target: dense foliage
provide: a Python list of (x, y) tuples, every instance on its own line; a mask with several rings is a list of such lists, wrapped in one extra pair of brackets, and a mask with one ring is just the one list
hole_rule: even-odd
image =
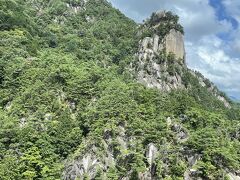
[[(238, 106), (227, 109), (213, 96), (200, 88), (194, 78), (186, 72), (185, 77), (186, 86), (193, 86), (191, 91), (174, 91), (168, 94), (153, 89), (149, 89), (135, 82), (127, 68), (132, 59), (137, 46), (137, 25), (112, 7), (106, 0), (90, 0), (86, 2), (79, 0), (58, 0), (54, 1), (46, 0), (0, 0), (0, 179), (6, 180), (13, 179), (61, 179), (65, 161), (79, 155), (87, 139), (92, 141), (91, 143), (101, 142), (107, 129), (114, 132), (120, 124), (125, 124), (127, 136), (136, 138), (135, 146), (125, 153), (129, 160), (126, 164), (122, 160), (121, 151), (113, 144), (114, 149), (119, 166), (110, 168), (107, 173), (108, 179), (117, 179), (132, 170), (131, 178), (136, 179), (137, 173), (142, 172), (146, 169), (146, 161), (144, 157), (145, 148), (150, 143), (155, 143), (161, 151), (178, 152), (160, 156), (156, 161), (157, 166), (156, 171), (158, 178), (164, 178), (181, 179), (187, 166), (187, 162), (183, 155), (188, 152), (200, 154), (202, 158), (196, 165), (202, 177), (208, 179), (217, 179), (223, 176), (226, 169), (233, 171), (240, 168), (240, 155), (239, 128), (240, 112)], [(187, 130), (190, 135), (187, 141), (179, 143), (176, 138), (173, 130), (169, 128), (166, 121), (169, 116)], [(169, 168), (163, 166), (164, 162), (168, 162)], [(178, 21), (177, 17), (170, 15), (174, 20)], [(168, 71), (175, 71), (174, 67)], [(101, 171), (98, 176), (101, 180)]]
[(159, 35), (162, 40), (168, 33), (169, 33), (171, 29), (173, 29), (182, 33), (183, 35), (184, 33), (183, 27), (179, 23), (179, 17), (171, 12), (169, 11), (162, 11), (164, 12), (156, 13), (157, 12), (152, 13), (150, 19), (147, 19), (143, 26), (139, 29), (142, 29), (142, 37), (150, 36), (155, 33)]

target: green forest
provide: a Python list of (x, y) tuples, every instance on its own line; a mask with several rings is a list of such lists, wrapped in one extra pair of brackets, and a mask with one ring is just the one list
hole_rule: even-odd
[[(199, 156), (199, 160), (190, 168), (195, 170), (195, 176), (208, 180), (221, 179), (229, 179), (228, 173), (234, 173), (240, 170), (240, 106), (226, 97), (232, 106), (228, 108), (205, 88), (199, 85), (197, 78), (186, 68), (183, 73), (184, 85), (189, 88), (165, 92), (152, 88), (148, 88), (136, 81), (135, 75), (129, 70), (130, 64), (135, 61), (134, 55), (138, 48), (138, 43), (142, 36), (152, 32), (145, 32), (139, 35), (139, 25), (132, 20), (126, 17), (118, 10), (113, 8), (111, 4), (104, 0), (0, 0), (0, 180), (21, 180), (94, 179), (98, 180), (105, 179), (114, 180), (123, 179), (136, 180), (151, 167), (151, 179), (178, 180), (183, 180), (185, 173), (190, 166), (187, 157), (194, 156)], [(75, 172), (74, 176), (69, 169), (89, 157), (97, 159), (81, 173)], [(151, 165), (145, 155), (147, 147), (151, 144), (155, 145), (159, 153)], [(167, 23), (162, 29), (157, 30), (165, 35), (173, 25)], [(173, 73), (178, 70), (173, 64), (169, 70)], [(175, 23), (174, 27), (183, 32), (182, 27)], [(110, 153), (113, 160), (105, 160)], [(178, 16), (170, 16), (178, 22)], [(183, 133), (187, 138), (178, 137)]]

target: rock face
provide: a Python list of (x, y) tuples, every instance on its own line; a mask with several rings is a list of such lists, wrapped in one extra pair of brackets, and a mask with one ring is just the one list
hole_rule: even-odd
[(171, 29), (169, 33), (161, 40), (159, 36), (160, 35), (154, 34), (153, 37), (146, 37), (142, 40), (140, 41), (139, 45), (139, 49), (141, 53), (145, 52), (146, 53), (144, 57), (146, 60), (147, 56), (147, 53), (150, 51), (156, 54), (157, 54), (164, 50), (165, 49), (167, 54), (172, 53), (174, 54), (176, 59), (179, 59), (184, 60), (185, 58), (185, 54), (184, 37), (182, 33), (173, 29)]
[(172, 130), (172, 131), (176, 133), (177, 140), (180, 142), (185, 142), (188, 138), (188, 134), (186, 130), (179, 124), (175, 123), (176, 124), (173, 124), (171, 128)]
[(228, 173), (227, 178), (228, 176), (229, 180), (240, 180), (240, 176), (236, 176), (236, 175), (232, 173)]
[(155, 174), (156, 176), (156, 166), (155, 161), (158, 156), (159, 156), (159, 153), (158, 148), (154, 145), (156, 144), (151, 143), (147, 146), (146, 151), (146, 152), (145, 156), (147, 160), (148, 164), (147, 171), (142, 173), (138, 173), (140, 174), (138, 176), (139, 180), (154, 180), (156, 179)]
[(151, 143), (150, 145), (149, 143), (146, 154), (146, 159), (147, 157), (148, 162), (150, 165), (151, 167), (153, 165), (154, 161), (157, 157), (158, 155), (158, 151), (157, 147), (153, 144)]
[(72, 12), (77, 13), (80, 11), (82, 11), (86, 10), (86, 7), (85, 7), (88, 0), (83, 0), (77, 3), (69, 2), (71, 3), (66, 3), (66, 6), (71, 9)]
[[(66, 163), (64, 171), (62, 175), (62, 179), (67, 180), (84, 179), (86, 176), (90, 179), (95, 179), (99, 172), (101, 172), (102, 176), (97, 178), (106, 179), (109, 168), (115, 168), (116, 165), (121, 166), (128, 166), (135, 155), (131, 153), (127, 153), (131, 148), (135, 147), (136, 138), (132, 137), (128, 137), (125, 133), (125, 126), (119, 126), (118, 128), (117, 137), (113, 138), (112, 130), (105, 130), (101, 144), (103, 145), (99, 146), (99, 142), (95, 142), (89, 139), (85, 144), (87, 144), (87, 146), (83, 148), (83, 151), (73, 159)], [(147, 160), (145, 170), (147, 170), (143, 172), (139, 172), (137, 176), (139, 180), (155, 180), (156, 174), (156, 166), (155, 161), (159, 155), (159, 151), (155, 144), (150, 143), (145, 147), (145, 151), (144, 158)], [(122, 180), (130, 180), (132, 172), (130, 168), (129, 171), (120, 178)]]
[(208, 91), (212, 93), (217, 99), (223, 103), (226, 108), (231, 108), (231, 106), (229, 102), (226, 98), (221, 95), (219, 91), (214, 84), (204, 77), (199, 73), (195, 73), (191, 71), (191, 74), (196, 77), (198, 78), (199, 83), (202, 87), (206, 87)]
[[(161, 41), (158, 35), (154, 34), (153, 37), (146, 37), (139, 42), (139, 50), (136, 55), (137, 61), (137, 78), (139, 82), (145, 85), (150, 88), (154, 87), (165, 91), (169, 91), (172, 89), (185, 88), (182, 84), (182, 79), (180, 73), (176, 73), (170, 74), (169, 73), (170, 66), (179, 66), (179, 64), (184, 64), (184, 60), (180, 58), (184, 58), (184, 51), (180, 52), (180, 50), (175, 46), (170, 45), (175, 43), (173, 42), (179, 41), (177, 36), (175, 40), (172, 34), (167, 36), (166, 42), (165, 44), (165, 39)], [(173, 64), (169, 64), (168, 60), (164, 56), (163, 59), (159, 59), (159, 56), (163, 49), (168, 49), (168, 52), (175, 53), (173, 52), (177, 51), (180, 61), (173, 62)], [(184, 45), (179, 42), (184, 50)], [(173, 32), (177, 33), (174, 30)]]
[[(108, 171), (110, 167), (115, 167), (117, 160), (117, 156), (115, 151), (113, 147), (117, 145), (119, 151), (118, 153), (127, 151), (130, 140), (126, 135), (124, 126), (118, 126), (118, 135), (114, 140), (113, 137), (112, 130), (106, 129), (104, 133), (102, 142), (95, 142), (90, 139), (86, 141), (87, 146), (83, 148), (83, 151), (75, 158), (67, 163), (61, 179), (68, 180), (74, 180), (78, 178), (83, 179), (86, 175), (89, 179), (93, 179), (96, 177), (99, 170), (106, 176), (106, 172)], [(119, 164), (128, 162), (128, 155), (127, 155), (119, 162)], [(105, 179), (105, 176), (100, 178)], [(98, 145), (101, 144), (101, 146)]]
[(174, 56), (178, 59), (180, 59), (184, 60), (185, 58), (185, 54), (184, 39), (182, 33), (173, 29), (171, 29), (169, 34), (165, 37), (165, 44), (166, 52), (168, 53), (172, 53), (176, 55)]
[[(154, 87), (161, 90), (165, 91), (169, 91), (175, 89), (184, 88), (181, 76), (181, 72), (175, 72), (173, 69), (178, 66), (180, 70), (181, 69), (180, 65), (185, 67), (185, 56), (184, 41), (183, 34), (175, 29), (171, 29), (163, 36), (162, 30), (158, 30), (166, 23), (167, 14), (163, 11), (156, 14), (151, 18), (151, 25), (144, 27), (144, 30), (149, 30), (153, 32), (152, 36), (142, 38), (139, 43), (139, 49), (136, 55), (137, 62), (135, 64), (137, 74), (137, 78), (139, 82), (150, 88)], [(171, 62), (168, 58), (169, 55), (172, 55), (175, 60)]]
[(230, 108), (231, 108), (231, 106), (227, 100), (223, 97), (219, 95), (217, 95), (217, 98), (224, 103), (225, 107)]
[(184, 180), (191, 180), (198, 179), (200, 180), (203, 179), (198, 176), (198, 172), (197, 170), (193, 168), (201, 158), (201, 155), (197, 154), (190, 154), (186, 156), (186, 158), (188, 162), (189, 167), (188, 168), (184, 173)]
[(90, 154), (86, 154), (86, 155), (77, 161), (73, 162), (73, 164), (66, 169), (67, 173), (68, 174), (65, 174), (63, 179), (70, 180), (74, 180), (79, 177), (85, 177), (83, 176), (87, 174), (90, 178), (91, 178), (95, 177), (96, 173), (97, 166), (101, 166), (101, 165), (98, 161), (96, 157), (95, 157)]
[(183, 30), (180, 24), (178, 24), (178, 18), (174, 15), (169, 12), (164, 11), (160, 11), (158, 12), (153, 14), (150, 20), (148, 28), (153, 32), (154, 32), (153, 39), (154, 39), (153, 44), (153, 48), (154, 52), (161, 51), (164, 49), (167, 53), (172, 53), (175, 55), (176, 59), (179, 59), (184, 60), (185, 56), (184, 38), (183, 34)]
[[(82, 179), (86, 176), (91, 179), (95, 178), (100, 168), (103, 171), (107, 171), (108, 167), (114, 166), (115, 162), (111, 151), (108, 149), (105, 150), (103, 154), (100, 154), (101, 149), (93, 144), (85, 148), (86, 150), (79, 156), (75, 159), (69, 162), (68, 163), (63, 173), (62, 179), (67, 180), (74, 180), (78, 178)], [(104, 145), (108, 148), (108, 146), (104, 141)]]

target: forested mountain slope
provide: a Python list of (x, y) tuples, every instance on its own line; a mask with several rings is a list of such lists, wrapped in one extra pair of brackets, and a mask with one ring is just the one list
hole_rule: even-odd
[(129, 19), (104, 0), (0, 0), (0, 179), (7, 180), (14, 179), (63, 179), (67, 180), (80, 179), (120, 179), (124, 180), (171, 179), (225, 179), (238, 178), (240, 167), (240, 114), (239, 105), (233, 103), (210, 82), (199, 73), (190, 70), (185, 66), (184, 44), (172, 47), (175, 34), (181, 39), (184, 30), (178, 22), (178, 17), (169, 12), (163, 16), (156, 13), (144, 24), (140, 25)]

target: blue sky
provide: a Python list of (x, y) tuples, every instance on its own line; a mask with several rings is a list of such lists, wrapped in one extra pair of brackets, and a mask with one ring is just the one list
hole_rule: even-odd
[(109, 0), (113, 5), (115, 7), (119, 9), (127, 16), (140, 23), (145, 19), (150, 16), (152, 12), (160, 10), (170, 10), (179, 15), (180, 17), (180, 23), (185, 27), (185, 42), (187, 59), (186, 57), (187, 64), (190, 68), (201, 72), (206, 77), (212, 81), (223, 91), (227, 93), (230, 97), (234, 97), (240, 100), (240, 0)]

